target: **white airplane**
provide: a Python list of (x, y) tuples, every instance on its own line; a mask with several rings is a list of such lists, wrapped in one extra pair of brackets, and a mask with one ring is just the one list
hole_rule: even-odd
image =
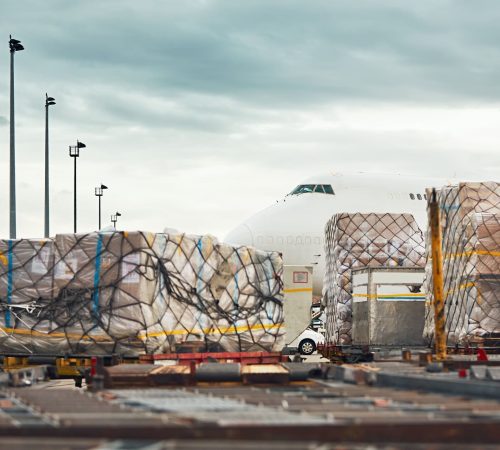
[(447, 180), (440, 180), (402, 175), (361, 173), (351, 174), (330, 173), (309, 178), (300, 184), (281, 200), (249, 218), (229, 233), (224, 241), (236, 245), (249, 245), (267, 251), (280, 251), (283, 255), (284, 265), (313, 265), (313, 297), (321, 297), (323, 278), (325, 268), (324, 247), (324, 229), (327, 222), (334, 214), (342, 212), (381, 213), (411, 213), (423, 231), (427, 229), (427, 217), (425, 195), (425, 189), (431, 187), (441, 187), (451, 183)]

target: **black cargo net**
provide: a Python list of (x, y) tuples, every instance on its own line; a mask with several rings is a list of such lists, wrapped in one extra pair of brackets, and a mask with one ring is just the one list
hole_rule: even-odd
[(178, 343), (193, 341), (204, 344), (206, 351), (231, 351), (274, 350), (279, 348), (284, 334), (282, 304), (282, 260), (278, 253), (261, 251), (248, 247), (235, 247), (220, 243), (211, 236), (138, 232), (102, 232), (98, 233), (58, 235), (53, 239), (39, 241), (25, 239), (0, 241), (0, 349), (2, 353), (73, 354), (119, 354), (132, 356), (143, 353), (174, 352)]
[[(449, 346), (465, 346), (475, 343), (481, 343), (489, 337), (500, 337), (500, 184), (495, 182), (475, 182), (443, 187), (437, 192), (441, 221), (445, 311), (447, 342)], [(426, 287), (427, 291), (425, 337), (429, 344), (433, 343), (434, 325), (431, 244), (430, 233), (427, 242)], [(429, 190), (428, 199), (432, 198)]]
[(423, 235), (411, 214), (340, 213), (333, 216), (328, 222), (325, 228), (325, 244), (326, 266), (323, 290), (323, 296), (326, 302), (326, 344), (342, 345), (351, 344), (352, 316), (352, 288), (351, 275), (352, 269), (368, 267), (425, 267), (425, 252)]

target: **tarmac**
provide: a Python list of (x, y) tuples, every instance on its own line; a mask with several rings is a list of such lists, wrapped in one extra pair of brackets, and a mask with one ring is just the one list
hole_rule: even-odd
[[(52, 380), (36, 383), (29, 387), (4, 388), (0, 394), (0, 432), (2, 446), (9, 444), (9, 449), (25, 448), (78, 449), (142, 449), (147, 450), (170, 449), (298, 449), (318, 450), (341, 449), (483, 449), (496, 448), (500, 439), (500, 415), (499, 380), (487, 376), (488, 370), (495, 374), (497, 367), (478, 364), (469, 358), (471, 366), (464, 375), (455, 370), (434, 372), (414, 361), (376, 361), (372, 363), (335, 365), (327, 363), (319, 354), (306, 357), (306, 364), (284, 364), (290, 372), (290, 380), (272, 376), (265, 382), (260, 382), (258, 376), (251, 385), (244, 382), (196, 382), (191, 385), (142, 386), (136, 383), (147, 379), (138, 377), (134, 385), (117, 388), (106, 388), (96, 392), (74, 386), (73, 380)], [(265, 372), (265, 364), (256, 373)], [(215, 369), (226, 365), (214, 363)]]

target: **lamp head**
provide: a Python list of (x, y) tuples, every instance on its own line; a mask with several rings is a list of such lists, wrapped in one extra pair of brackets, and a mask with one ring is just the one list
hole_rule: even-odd
[(46, 106), (51, 105), (55, 105), (56, 103), (54, 98), (52, 97), (48, 97), (46, 93)]
[(19, 40), (15, 39), (10, 37), (9, 42), (10, 51), (12, 52), (24, 50), (24, 46), (21, 44)]

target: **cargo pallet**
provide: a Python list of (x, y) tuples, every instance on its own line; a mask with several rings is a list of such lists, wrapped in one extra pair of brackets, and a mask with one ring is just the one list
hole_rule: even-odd
[[(396, 351), (401, 351), (399, 362), (405, 362), (409, 363), (414, 362), (421, 366), (425, 366), (436, 361), (436, 357), (428, 347), (406, 347), (396, 346), (392, 347), (368, 346), (358, 346), (350, 345), (346, 346), (326, 345), (319, 345), (318, 352), (333, 363), (342, 364), (370, 363), (376, 361), (380, 362), (385, 360), (396, 361), (398, 360)], [(472, 366), (480, 365), (487, 366), (500, 366), (500, 347), (470, 347), (464, 348), (450, 347), (447, 351), (447, 358), (441, 362), (446, 370), (453, 370), (468, 369)], [(378, 355), (377, 359), (374, 355)]]
[(137, 357), (125, 357), (118, 355), (100, 355), (96, 356), (84, 355), (68, 355), (64, 356), (46, 355), (41, 356), (29, 355), (0, 355), (1, 369), (5, 372), (9, 372), (43, 365), (48, 367), (48, 373), (51, 378), (73, 378), (80, 381), (84, 378), (86, 373), (91, 371), (94, 366), (108, 367), (125, 364), (163, 364), (167, 361), (180, 365), (195, 365), (206, 362), (239, 363), (243, 365), (250, 364), (275, 364), (289, 361), (288, 357), (278, 352), (198, 352), (196, 353), (175, 353), (151, 355), (141, 355)]
[(180, 365), (185, 365), (198, 364), (208, 362), (233, 363), (239, 363), (243, 365), (248, 364), (275, 364), (289, 361), (288, 357), (279, 352), (261, 352), (206, 352), (184, 353), (171, 353), (165, 354), (143, 355), (139, 357), (140, 362), (146, 364), (153, 364), (162, 361), (175, 361)]

